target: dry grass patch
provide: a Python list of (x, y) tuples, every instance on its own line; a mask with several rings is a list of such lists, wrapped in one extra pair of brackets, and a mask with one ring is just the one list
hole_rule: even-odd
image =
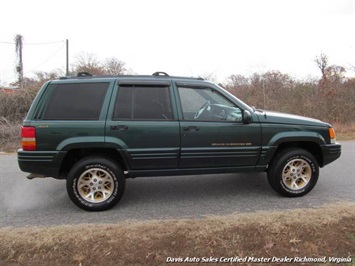
[(17, 150), (21, 145), (20, 134), (21, 128), (21, 124), (17, 123), (13, 123), (2, 117), (0, 117), (0, 152), (13, 152)]
[(50, 227), (0, 228), (0, 265), (150, 265), (165, 265), (167, 257), (178, 258), (195, 257), (199, 258), (208, 257), (218, 258), (223, 257), (243, 257), (247, 256), (260, 257), (322, 257), (327, 256), (342, 257), (355, 256), (355, 203), (339, 203), (315, 209), (294, 210), (282, 212), (260, 212), (248, 214), (237, 214), (226, 216), (205, 217), (199, 220), (171, 220), (138, 222), (136, 221), (113, 224), (88, 225), (90, 224)]
[(333, 126), (336, 131), (337, 139), (344, 141), (345, 140), (355, 140), (355, 123), (344, 124), (338, 123), (332, 123)]

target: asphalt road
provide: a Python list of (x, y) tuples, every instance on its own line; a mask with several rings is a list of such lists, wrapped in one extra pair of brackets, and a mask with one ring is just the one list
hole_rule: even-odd
[(114, 208), (106, 212), (92, 213), (81, 210), (72, 203), (66, 193), (65, 181), (48, 178), (42, 179), (27, 180), (24, 173), (18, 168), (16, 155), (0, 155), (0, 227), (11, 226), (41, 226), (86, 223), (115, 223), (119, 221), (179, 218), (200, 218), (207, 215), (222, 215), (236, 213), (252, 212), (262, 210), (282, 210), (298, 208), (310, 208), (340, 201), (346, 201), (355, 202), (355, 142), (343, 142), (341, 158), (329, 165), (321, 169), (320, 177), (316, 186), (310, 194), (300, 198), (284, 198), (277, 195), (268, 184), (265, 173), (230, 174), (170, 177), (152, 177), (132, 179), (128, 179), (124, 196)]

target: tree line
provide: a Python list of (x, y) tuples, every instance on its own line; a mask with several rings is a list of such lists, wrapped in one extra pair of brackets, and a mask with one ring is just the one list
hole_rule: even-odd
[[(315, 63), (321, 73), (321, 78), (317, 79), (299, 80), (277, 70), (267, 71), (263, 73), (254, 73), (248, 76), (236, 74), (231, 75), (220, 85), (233, 94), (250, 105), (263, 109), (290, 113), (317, 118), (332, 123), (336, 122), (346, 124), (355, 122), (355, 78), (345, 78), (346, 68), (330, 64), (326, 54), (322, 54), (315, 58)], [(23, 82), (23, 88), (16, 93), (5, 94), (0, 92), (0, 122), (5, 120), (14, 123), (18, 123), (22, 121), (30, 105), (38, 90), (44, 82), (52, 79), (56, 79), (65, 74), (63, 70), (58, 69), (50, 72), (39, 72), (35, 73), (34, 77), (24, 77)], [(81, 53), (76, 59), (72, 67), (70, 74), (75, 76), (77, 72), (88, 72), (94, 75), (122, 75), (133, 74), (133, 71), (128, 68), (126, 63), (114, 57), (108, 58), (103, 61), (99, 61), (94, 54)], [(207, 80), (215, 81), (216, 77), (213, 73), (202, 75)], [(13, 86), (19, 85), (14, 82)]]

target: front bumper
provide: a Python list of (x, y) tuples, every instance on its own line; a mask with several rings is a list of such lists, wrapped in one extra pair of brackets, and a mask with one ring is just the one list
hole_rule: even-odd
[(66, 152), (50, 151), (24, 151), (20, 148), (17, 153), (18, 160), (18, 164), (21, 170), (24, 172), (32, 173), (38, 175), (51, 177), (58, 178), (60, 177), (60, 171), (63, 160), (65, 156)]
[(324, 166), (334, 161), (340, 157), (341, 155), (341, 145), (338, 143), (334, 143), (336, 144), (329, 144), (321, 146), (323, 155), (323, 162), (322, 166)]

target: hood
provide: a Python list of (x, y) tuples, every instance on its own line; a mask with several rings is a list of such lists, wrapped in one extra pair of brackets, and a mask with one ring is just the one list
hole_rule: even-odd
[(268, 111), (258, 110), (254, 113), (259, 117), (259, 121), (262, 123), (283, 124), (303, 125), (316, 126), (327, 126), (328, 124), (316, 119), (291, 114)]

